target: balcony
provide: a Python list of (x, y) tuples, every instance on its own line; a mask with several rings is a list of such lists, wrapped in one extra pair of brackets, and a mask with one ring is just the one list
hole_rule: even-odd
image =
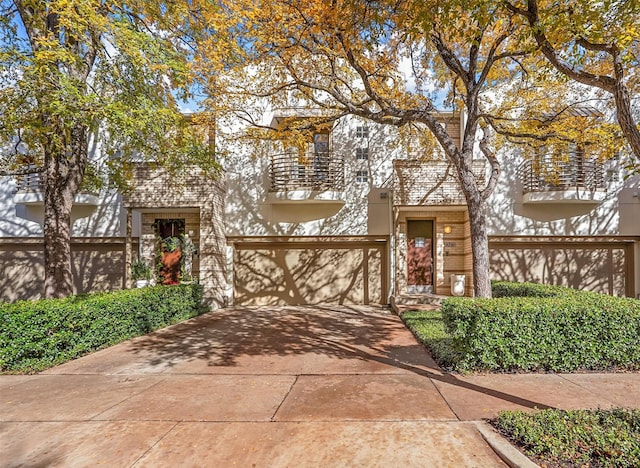
[[(44, 186), (43, 181), (39, 173), (20, 175), (16, 180), (16, 188), (14, 189), (13, 196), (14, 203), (25, 205), (43, 205), (44, 201)], [(97, 192), (83, 190), (74, 197), (74, 205), (93, 206), (97, 206), (99, 202)]]
[(300, 222), (330, 217), (345, 205), (344, 188), (344, 159), (331, 152), (309, 152), (301, 155), (297, 152), (290, 152), (271, 156), (270, 168), (270, 184), (266, 202), (272, 206), (275, 215), (281, 222)]
[(296, 153), (286, 153), (272, 156), (270, 168), (270, 192), (323, 192), (327, 191), (340, 192), (344, 190), (344, 159), (335, 155), (331, 152), (307, 153), (301, 157)]
[(518, 167), (518, 175), (522, 184), (523, 204), (597, 204), (604, 200), (606, 193), (604, 170), (602, 163), (593, 158), (583, 158), (580, 153), (569, 154), (568, 160), (559, 161), (547, 156), (525, 161)]

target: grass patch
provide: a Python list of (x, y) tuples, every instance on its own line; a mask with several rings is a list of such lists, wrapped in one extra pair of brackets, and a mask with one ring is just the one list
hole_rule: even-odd
[(97, 350), (184, 320), (202, 313), (202, 286), (197, 284), (188, 285), (162, 286), (73, 296), (62, 299), (47, 299), (36, 301), (20, 301), (13, 303), (0, 303), (0, 373), (29, 373), (43, 370)]
[(553, 409), (530, 413), (519, 411), (503, 411), (491, 423), (506, 437), (526, 454), (542, 466), (564, 466), (568, 467), (587, 466), (592, 468), (601, 467), (640, 467), (640, 410), (613, 409), (609, 410), (557, 410)]
[(449, 370), (454, 370), (462, 357), (453, 347), (453, 341), (450, 335), (446, 332), (442, 317), (442, 313), (438, 310), (414, 310), (402, 314), (402, 319), (408, 327), (414, 334), (429, 350), (440, 367)]

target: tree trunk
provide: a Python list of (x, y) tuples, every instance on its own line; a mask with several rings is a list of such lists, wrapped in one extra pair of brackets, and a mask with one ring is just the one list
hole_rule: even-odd
[(459, 162), (458, 171), (461, 187), (466, 198), (470, 221), (470, 229), (473, 263), (473, 270), (474, 296), (481, 297), (491, 298), (492, 296), (489, 267), (489, 253), (487, 229), (487, 222), (485, 214), (485, 208), (486, 202), (478, 186), (471, 167), (465, 161), (471, 161), (471, 157), (467, 158), (461, 158)]
[(71, 211), (73, 199), (73, 195), (64, 179), (47, 168), (44, 202), (44, 225), (43, 229), (44, 243), (45, 285), (44, 295), (48, 298), (56, 298), (65, 297), (73, 294), (73, 281), (71, 267)]
[(473, 259), (474, 293), (475, 297), (492, 297), (491, 285), (489, 267), (489, 250), (484, 201), (480, 200), (469, 200), (468, 205), (470, 221), (471, 242)]
[(70, 131), (70, 140), (64, 152), (55, 144), (44, 144), (45, 167), (44, 174), (44, 223), (43, 227), (45, 276), (44, 293), (45, 298), (59, 298), (66, 297), (74, 293), (73, 279), (71, 265), (71, 212), (74, 198), (79, 189), (87, 162), (88, 154), (88, 142), (86, 136), (86, 129), (83, 125), (77, 124)]
[(640, 159), (640, 131), (634, 120), (631, 108), (631, 101), (628, 90), (624, 85), (622, 76), (616, 82), (613, 92), (617, 111), (616, 116), (624, 135), (631, 147), (632, 151), (636, 158)]

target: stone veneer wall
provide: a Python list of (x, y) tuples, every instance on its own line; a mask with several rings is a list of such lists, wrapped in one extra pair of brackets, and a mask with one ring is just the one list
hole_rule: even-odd
[[(446, 160), (396, 160), (392, 163), (394, 167), (393, 188), (395, 205), (418, 206), (441, 206), (466, 204), (466, 200), (462, 191), (454, 165)], [(473, 160), (473, 171), (480, 187), (485, 184), (485, 160)]]
[(143, 214), (141, 244), (143, 244), (143, 255), (149, 255), (149, 249), (154, 249), (155, 235), (151, 226), (156, 218), (173, 219), (185, 218), (185, 231), (194, 230), (193, 241), (199, 243), (199, 279), (204, 288), (205, 300), (215, 308), (225, 305), (225, 292), (226, 240), (224, 226), (224, 202), (225, 186), (222, 174), (216, 179), (207, 178), (198, 167), (183, 169), (179, 175), (171, 174), (160, 168), (154, 168), (147, 164), (138, 164), (134, 171), (134, 189), (123, 197), (123, 206), (136, 210), (141, 210)]
[[(440, 295), (451, 295), (450, 274), (466, 274), (465, 296), (473, 296), (473, 274), (469, 218), (467, 209), (433, 210), (425, 206), (425, 210), (399, 210), (396, 214), (396, 243), (395, 247), (396, 265), (396, 290), (398, 294), (407, 294), (407, 251), (406, 220), (434, 220), (434, 293)], [(452, 232), (448, 234), (444, 233), (444, 226), (451, 226)]]

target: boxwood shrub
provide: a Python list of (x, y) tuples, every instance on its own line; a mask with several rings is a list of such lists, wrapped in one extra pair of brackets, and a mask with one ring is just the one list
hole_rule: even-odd
[(498, 281), (492, 281), (492, 294), (494, 298), (503, 297), (554, 297), (565, 296), (573, 294), (579, 294), (582, 292), (570, 288), (559, 286), (526, 282), (520, 283), (516, 282)]
[(521, 411), (507, 411), (499, 413), (498, 417), (491, 422), (501, 433), (542, 466), (575, 467), (638, 467), (640, 458), (640, 410), (613, 408), (615, 409), (577, 410), (568, 410), (549, 409), (532, 413)]
[(90, 352), (169, 325), (202, 313), (202, 287), (196, 283), (187, 285), (163, 286), (75, 296), (62, 299), (48, 299), (36, 301), (20, 301), (13, 303), (0, 303), (0, 372), (30, 372), (42, 370)]
[(629, 298), (622, 298), (552, 286), (498, 283), (494, 285), (496, 297), (492, 299), (452, 298), (445, 300), (442, 307), (443, 318), (447, 332), (451, 334), (454, 349), (462, 356), (456, 367), (462, 370), (518, 371), (561, 371), (623, 369), (640, 369), (640, 301)]

